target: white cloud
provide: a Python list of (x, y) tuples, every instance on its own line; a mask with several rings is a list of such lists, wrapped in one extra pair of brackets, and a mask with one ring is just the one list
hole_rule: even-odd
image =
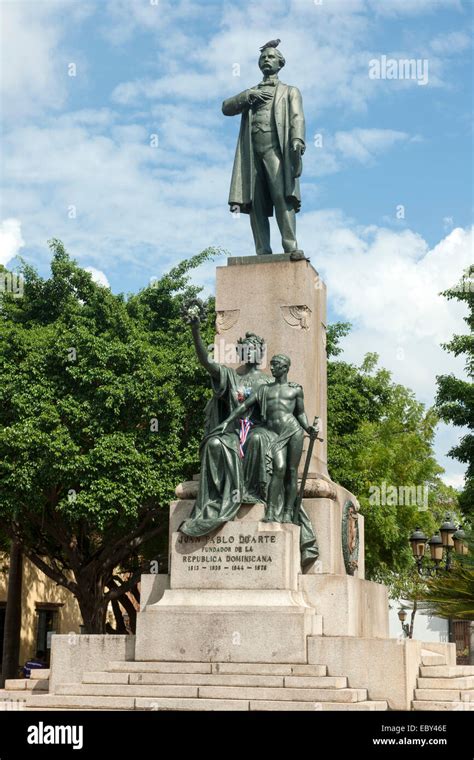
[(215, 16), (222, 10), (220, 0), (208, 0), (204, 3), (200, 0), (106, 0), (106, 22), (99, 28), (102, 34), (111, 44), (120, 45), (126, 42), (138, 31), (152, 32), (162, 35), (164, 44), (171, 49), (178, 42), (180, 37), (186, 39), (185, 35), (178, 29), (180, 24), (185, 26), (202, 20), (208, 14)]
[(470, 47), (471, 43), (469, 35), (462, 31), (454, 31), (436, 36), (431, 42), (430, 45), (433, 51), (438, 54), (445, 55), (455, 55), (466, 50)]
[(357, 129), (347, 132), (336, 132), (334, 139), (336, 149), (346, 158), (352, 158), (357, 160), (362, 163), (370, 163), (378, 153), (388, 149), (398, 142), (409, 140), (409, 135), (403, 132), (387, 129), (372, 129)]
[[(429, 53), (430, 86), (450, 86), (444, 75), (444, 53), (452, 54), (453, 48), (466, 49), (465, 32), (454, 32), (436, 37), (430, 46), (422, 40), (412, 41), (407, 51), (369, 50), (367, 46), (374, 23), (374, 12), (381, 16), (412, 16), (449, 8), (462, 10), (457, 0), (332, 0), (319, 5), (308, 0), (274, 1), (271, 8), (271, 28), (268, 21), (269, 11), (266, 3), (243, 2), (223, 5), (217, 2), (160, 2), (159, 9), (146, 7), (138, 0), (112, 0), (109, 7), (113, 22), (106, 32), (109, 38), (123, 40), (136, 28), (155, 34), (160, 53), (160, 63), (155, 68), (157, 75), (122, 82), (115, 87), (111, 98), (122, 106), (171, 97), (192, 104), (218, 101), (258, 82), (260, 78), (257, 62), (259, 46), (272, 34), (282, 38), (281, 49), (288, 61), (280, 77), (286, 82), (297, 83), (303, 94), (307, 113), (316, 112), (319, 120), (326, 109), (337, 107), (365, 112), (369, 102), (381, 94), (418, 86), (415, 80), (370, 80), (368, 72), (370, 59), (381, 54), (398, 58), (419, 57), (425, 47)], [(204, 25), (217, 17), (221, 20), (218, 31), (208, 36), (205, 44), (195, 36), (194, 25), (198, 19)], [(240, 67), (239, 76), (233, 71), (236, 64)]]
[(21, 229), (21, 223), (18, 219), (12, 218), (7, 218), (0, 225), (0, 264), (5, 265), (19, 253), (20, 248), (24, 247), (25, 243), (22, 236)]
[(92, 276), (93, 281), (99, 285), (105, 287), (110, 288), (110, 284), (107, 277), (104, 272), (88, 265), (86, 268), (85, 266), (85, 271), (89, 272)]
[(463, 489), (465, 482), (465, 475), (462, 473), (451, 473), (453, 474), (443, 476), (443, 479), (446, 484), (451, 486), (459, 490)]
[(304, 183), (310, 177), (321, 177), (335, 173), (343, 169), (346, 165), (355, 162), (368, 166), (373, 165), (382, 153), (388, 151), (395, 146), (420, 141), (418, 136), (411, 137), (408, 133), (387, 129), (369, 128), (362, 129), (357, 128), (347, 131), (338, 131), (333, 135), (326, 133), (307, 134), (307, 148), (304, 161)]
[(60, 38), (60, 30), (55, 14), (57, 3), (9, 2), (2, 4), (1, 66), (2, 70), (1, 83), (3, 103), (7, 105), (7, 113), (22, 118), (35, 112), (44, 106), (58, 107), (63, 103), (65, 95), (65, 81), (61, 82), (56, 75), (54, 54)]
[(431, 249), (421, 236), (410, 230), (394, 231), (374, 226), (365, 228), (357, 227), (336, 210), (303, 214), (299, 239), (305, 251), (310, 255), (317, 237), (317, 254), (311, 258), (327, 283), (331, 307), (339, 319), (352, 322), (353, 330), (345, 343), (346, 355), (350, 361), (360, 362), (367, 350), (379, 352), (381, 365), (392, 371), (396, 380), (412, 388), (419, 398), (429, 404), (433, 403), (436, 387), (435, 375), (452, 371), (460, 375), (464, 373), (463, 360), (444, 351), (440, 344), (449, 340), (453, 334), (465, 332), (465, 305), (441, 296), (440, 292), (457, 283), (463, 270), (472, 261), (472, 231), (456, 228)]
[[(329, 305), (334, 319), (352, 322), (352, 332), (342, 343), (344, 359), (359, 365), (367, 351), (379, 353), (381, 366), (391, 371), (394, 380), (412, 389), (418, 399), (431, 406), (435, 401), (437, 375), (453, 373), (460, 378), (465, 376), (464, 357), (455, 357), (440, 346), (456, 333), (466, 333), (465, 304), (444, 298), (440, 293), (458, 282), (464, 269), (472, 262), (472, 230), (455, 228), (432, 249), (421, 236), (412, 230), (394, 231), (375, 226), (359, 227), (337, 210), (302, 214), (298, 240), (327, 284)], [(463, 431), (440, 423), (435, 440), (436, 458), (447, 471), (445, 482), (462, 483), (463, 465), (445, 455), (460, 437)]]
[(462, 5), (460, 0), (381, 0), (368, 0), (368, 5), (373, 12), (377, 15), (388, 16), (411, 16), (432, 13), (445, 9), (452, 9), (462, 11)]
[(410, 230), (396, 231), (374, 226), (362, 228), (353, 226), (337, 212), (313, 212), (303, 216), (304, 230), (318, 230), (318, 251), (324, 252), (323, 257), (319, 254), (317, 263), (323, 269), (338, 311), (367, 329), (380, 330), (392, 340), (404, 341), (427, 338), (438, 343), (446, 339), (462, 322), (460, 315), (463, 311), (462, 305), (440, 298), (438, 293), (457, 282), (463, 269), (470, 263), (472, 256), (472, 231), (456, 228), (432, 249), (420, 235)]
[(60, 46), (67, 25), (78, 25), (95, 10), (90, 2), (70, 2), (66, 0), (20, 0), (1, 3), (0, 63), (1, 67), (0, 88), (4, 120), (25, 119), (41, 112), (45, 109), (59, 109), (66, 101), (68, 85), (67, 68), (68, 60), (64, 60), (60, 53)]

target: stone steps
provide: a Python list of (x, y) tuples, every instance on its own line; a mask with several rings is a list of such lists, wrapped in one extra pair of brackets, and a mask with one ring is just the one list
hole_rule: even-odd
[(427, 667), (421, 666), (420, 671), (421, 677), (432, 678), (454, 678), (474, 676), (474, 666), (462, 665), (443, 665), (441, 666), (431, 666)]
[(5, 690), (24, 691), (48, 691), (49, 687), (49, 679), (5, 679)]
[(412, 705), (414, 711), (445, 711), (474, 710), (474, 666), (459, 665), (447, 665), (445, 658), (434, 653), (422, 651), (422, 662)]
[(467, 702), (472, 701), (474, 705), (474, 690), (442, 689), (438, 688), (434, 689), (419, 688), (415, 690), (415, 699), (419, 699), (425, 701), (451, 701), (455, 702), (462, 701)]
[(114, 697), (94, 696), (68, 695), (51, 694), (39, 695), (33, 694), (28, 699), (27, 709), (31, 709), (42, 710), (46, 708), (53, 709), (57, 707), (74, 710), (78, 709), (97, 710), (95, 709), (116, 710), (135, 710), (135, 699), (132, 697)]
[(236, 675), (276, 675), (289, 676), (293, 675), (306, 676), (327, 676), (327, 667), (323, 665), (274, 663), (209, 663), (187, 662), (123, 661), (111, 661), (106, 672), (135, 672), (152, 673), (211, 674), (209, 673)]
[[(35, 692), (30, 691), (15, 689), (0, 689), (0, 702), (8, 700), (25, 700), (30, 694)], [(42, 691), (41, 693), (47, 693)]]
[(50, 669), (33, 669), (30, 673), (30, 680), (43, 680), (48, 679), (49, 681), (50, 675)]
[[(147, 662), (126, 661), (121, 662), (114, 661), (103, 671), (92, 671), (84, 673), (81, 683), (58, 684), (55, 694), (38, 691), (34, 686), (21, 683), (21, 688), (5, 691), (5, 699), (22, 700), (21, 709), (32, 710), (146, 710), (211, 711), (215, 710), (274, 711), (302, 710), (306, 711), (345, 710), (378, 711), (387, 709), (387, 703), (382, 700), (373, 701), (368, 698), (366, 688), (349, 688), (347, 677), (327, 675), (327, 666), (306, 664), (250, 663)], [(43, 689), (48, 680), (36, 681)], [(5, 701), (6, 709), (15, 709), (13, 705)]]
[(445, 678), (427, 677), (418, 677), (417, 682), (418, 688), (429, 689), (474, 689), (474, 677), (461, 677), (449, 677)]
[(434, 652), (427, 650), (422, 650), (421, 655), (422, 661), (422, 665), (429, 666), (433, 665), (434, 666), (438, 665), (441, 666), (445, 665), (446, 661), (444, 655), (438, 654)]
[(474, 702), (462, 702), (444, 701), (440, 700), (436, 701), (413, 700), (413, 710), (418, 711), (474, 711)]
[(295, 676), (220, 674), (189, 674), (125, 672), (90, 672), (83, 675), (82, 684), (118, 684), (141, 685), (182, 685), (203, 686), (274, 687), (337, 688), (347, 688), (347, 677), (313, 676)]
[(40, 696), (32, 695), (25, 710), (113, 710), (182, 711), (313, 711), (387, 711), (387, 703), (383, 701), (370, 701), (366, 700), (354, 703), (340, 702), (293, 701), (277, 700), (218, 699), (206, 698), (136, 698), (65, 695), (46, 695)]
[(196, 698), (241, 699), (256, 700), (263, 699), (268, 701), (279, 700), (354, 702), (367, 700), (367, 691), (363, 689), (339, 688), (314, 688), (250, 686), (222, 686), (214, 685), (208, 686), (186, 685), (112, 684), (81, 683), (58, 685), (56, 692), (59, 695), (65, 695), (117, 697), (144, 697), (157, 698), (161, 697)]

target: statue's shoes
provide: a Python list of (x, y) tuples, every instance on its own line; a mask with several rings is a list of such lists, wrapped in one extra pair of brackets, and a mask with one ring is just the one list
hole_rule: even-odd
[(283, 515), (281, 522), (284, 523), (292, 523), (293, 521), (292, 513), (290, 512), (285, 512)]
[(291, 252), (290, 253), (290, 258), (292, 261), (307, 260), (305, 255), (303, 251), (301, 250), (295, 250)]

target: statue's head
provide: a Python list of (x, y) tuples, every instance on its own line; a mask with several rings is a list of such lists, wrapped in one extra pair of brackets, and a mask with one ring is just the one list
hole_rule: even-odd
[(271, 360), (270, 365), (271, 372), (274, 377), (279, 377), (283, 374), (288, 371), (291, 365), (291, 361), (290, 357), (284, 354), (279, 354), (273, 356)]
[(285, 65), (285, 59), (282, 53), (275, 47), (270, 47), (270, 46), (263, 49), (260, 55), (258, 63), (259, 67), (263, 74), (267, 76), (278, 73), (281, 68)]
[(249, 364), (259, 364), (263, 362), (266, 346), (264, 339), (252, 332), (247, 332), (244, 338), (240, 338), (237, 343), (236, 348), (239, 361)]

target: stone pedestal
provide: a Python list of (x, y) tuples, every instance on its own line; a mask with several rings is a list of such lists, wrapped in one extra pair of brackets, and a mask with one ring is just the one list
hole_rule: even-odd
[(377, 638), (389, 638), (388, 603), (388, 592), (386, 587), (380, 584), (347, 575), (315, 574), (313, 575), (301, 575), (299, 579), (299, 587), (309, 602), (323, 619), (323, 636), (343, 636)]
[[(318, 561), (301, 572), (298, 526), (264, 523), (265, 504), (242, 505), (236, 519), (208, 536), (192, 539), (177, 532), (180, 525), (191, 513), (196, 495), (196, 481), (183, 484), (177, 489), (178, 499), (170, 507), (170, 575), (144, 580), (144, 592), (148, 600), (137, 619), (136, 661), (160, 661), (260, 663), (308, 663), (307, 642), (313, 641), (313, 658), (317, 641), (336, 637), (376, 640), (388, 637), (388, 601), (385, 587), (364, 580), (364, 522), (360, 514), (351, 527), (358, 526), (358, 549), (348, 555), (347, 542), (354, 539), (347, 522), (348, 504), (357, 512), (357, 500), (347, 490), (331, 482), (327, 470), (326, 441), (316, 442), (303, 504), (316, 533), (320, 552)], [(262, 368), (269, 373), (269, 360), (274, 353), (288, 353), (292, 362), (288, 378), (303, 385), (307, 418), (321, 417), (323, 436), (326, 440), (327, 391), (326, 368), (326, 287), (308, 261), (292, 262), (286, 254), (266, 257), (229, 258), (227, 266), (217, 267), (215, 360), (236, 367), (235, 345), (246, 332), (256, 332), (267, 341), (267, 356)]]
[[(171, 570), (169, 590), (166, 582), (161, 584), (162, 596), (156, 603), (147, 605), (138, 617), (137, 627), (136, 660), (156, 660), (206, 662), (289, 662), (302, 663), (307, 661), (307, 636), (322, 634), (322, 620), (297, 586), (300, 567), (299, 526), (259, 522), (264, 506), (257, 505), (252, 508), (243, 508), (238, 518), (208, 536), (194, 539), (174, 531), (171, 538)], [(189, 512), (189, 505), (178, 502), (172, 510), (171, 528), (175, 527), (177, 514)], [(252, 509), (257, 519), (249, 514)]]
[(229, 258), (227, 266), (217, 268), (216, 293), (216, 308), (217, 314), (215, 348), (217, 360), (222, 363), (235, 366), (235, 344), (248, 330), (264, 337), (267, 344), (267, 362), (263, 369), (270, 373), (269, 364), (271, 356), (277, 353), (284, 353), (290, 356), (292, 363), (289, 375), (290, 380), (300, 383), (305, 391), (305, 403), (308, 419), (312, 422), (315, 415), (320, 416), (323, 442), (316, 441), (310, 472), (328, 478), (327, 465), (326, 423), (327, 415), (326, 326), (326, 287), (316, 271), (308, 261), (292, 262), (287, 254), (262, 256), (236, 257)]

